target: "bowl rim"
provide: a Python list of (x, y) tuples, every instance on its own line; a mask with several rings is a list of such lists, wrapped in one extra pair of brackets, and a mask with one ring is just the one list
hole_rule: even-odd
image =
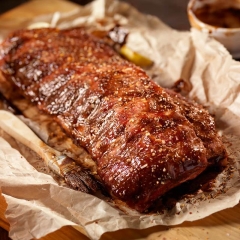
[(188, 15), (190, 23), (191, 23), (191, 19), (190, 18), (192, 17), (202, 30), (205, 29), (211, 32), (214, 31), (226, 33), (226, 32), (231, 33), (235, 33), (240, 32), (240, 27), (238, 28), (227, 28), (219, 27), (211, 25), (208, 24), (200, 20), (195, 14), (193, 10), (194, 5), (198, 0), (191, 0), (188, 2), (187, 9)]

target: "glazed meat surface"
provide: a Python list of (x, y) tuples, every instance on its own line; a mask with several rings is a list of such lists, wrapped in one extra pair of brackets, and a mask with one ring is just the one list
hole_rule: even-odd
[[(179, 103), (177, 96), (165, 90), (153, 82), (143, 70), (121, 58), (112, 48), (100, 40), (87, 33), (83, 28), (66, 30), (46, 29), (17, 31), (2, 43), (0, 50), (0, 69), (5, 80), (14, 90), (36, 105), (43, 112), (56, 120), (69, 137), (73, 140), (75, 144), (86, 149), (96, 163), (97, 171), (102, 183), (113, 197), (126, 203), (131, 207), (141, 212), (145, 211), (164, 193), (183, 182), (196, 177), (209, 166), (208, 159), (212, 157), (217, 158), (224, 158), (224, 148), (216, 133), (214, 123), (209, 114), (200, 115), (206, 120), (202, 130), (196, 131), (194, 125), (199, 124), (200, 117), (195, 121), (190, 121), (195, 116), (189, 117), (186, 108), (180, 107), (186, 102), (183, 98)], [(201, 135), (205, 128), (211, 128), (210, 146), (206, 145), (207, 138)], [(198, 106), (188, 102), (189, 106), (193, 105), (198, 110)]]
[(172, 97), (174, 102), (179, 108), (181, 113), (193, 124), (194, 130), (196, 134), (202, 141), (206, 149), (206, 156), (210, 164), (212, 164), (220, 162), (226, 154), (226, 152), (221, 139), (216, 133), (215, 123), (213, 118), (209, 114), (207, 110), (200, 105), (193, 101), (184, 97), (177, 93), (171, 90), (167, 89), (168, 94)]

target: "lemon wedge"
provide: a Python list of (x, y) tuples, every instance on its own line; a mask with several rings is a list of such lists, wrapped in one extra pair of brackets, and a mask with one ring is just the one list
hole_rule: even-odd
[(128, 47), (125, 45), (123, 45), (120, 49), (119, 51), (121, 55), (125, 57), (128, 60), (141, 67), (149, 67), (153, 65), (153, 61), (142, 55), (132, 50)]

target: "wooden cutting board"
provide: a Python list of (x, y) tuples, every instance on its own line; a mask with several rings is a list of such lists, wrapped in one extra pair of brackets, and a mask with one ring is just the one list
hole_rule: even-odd
[[(134, 240), (138, 239), (155, 240), (200, 240), (204, 239), (209, 240), (236, 240), (240, 239), (240, 204), (239, 204), (233, 208), (227, 209), (200, 220), (193, 222), (186, 222), (180, 225), (171, 227), (159, 226), (154, 227), (143, 230), (134, 230), (130, 229), (120, 230), (116, 232), (104, 234), (101, 238), (101, 240)], [(61, 0), (33, 0), (16, 8), (0, 16), (0, 29), (3, 30), (15, 29), (23, 23), (38, 15), (51, 13), (56, 11), (65, 12), (72, 10), (77, 6), (73, 3)], [(65, 227), (40, 239), (42, 240), (85, 240), (90, 239), (72, 227)], [(4, 198), (0, 195), (0, 226), (9, 231), (9, 224), (4, 215), (7, 205)]]

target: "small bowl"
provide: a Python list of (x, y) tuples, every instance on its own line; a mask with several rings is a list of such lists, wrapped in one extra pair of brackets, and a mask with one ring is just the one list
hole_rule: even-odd
[[(203, 9), (204, 7), (210, 11), (217, 10), (222, 10), (232, 8), (240, 10), (240, 0), (190, 0), (188, 6), (188, 16), (191, 26), (203, 32), (205, 32), (223, 44), (228, 50), (234, 58), (240, 58), (240, 27), (235, 28), (231, 27), (214, 26), (213, 24), (208, 24), (202, 20), (201, 20), (196, 16), (196, 12)], [(214, 14), (212, 11), (210, 14)], [(215, 16), (218, 17), (220, 16)]]

